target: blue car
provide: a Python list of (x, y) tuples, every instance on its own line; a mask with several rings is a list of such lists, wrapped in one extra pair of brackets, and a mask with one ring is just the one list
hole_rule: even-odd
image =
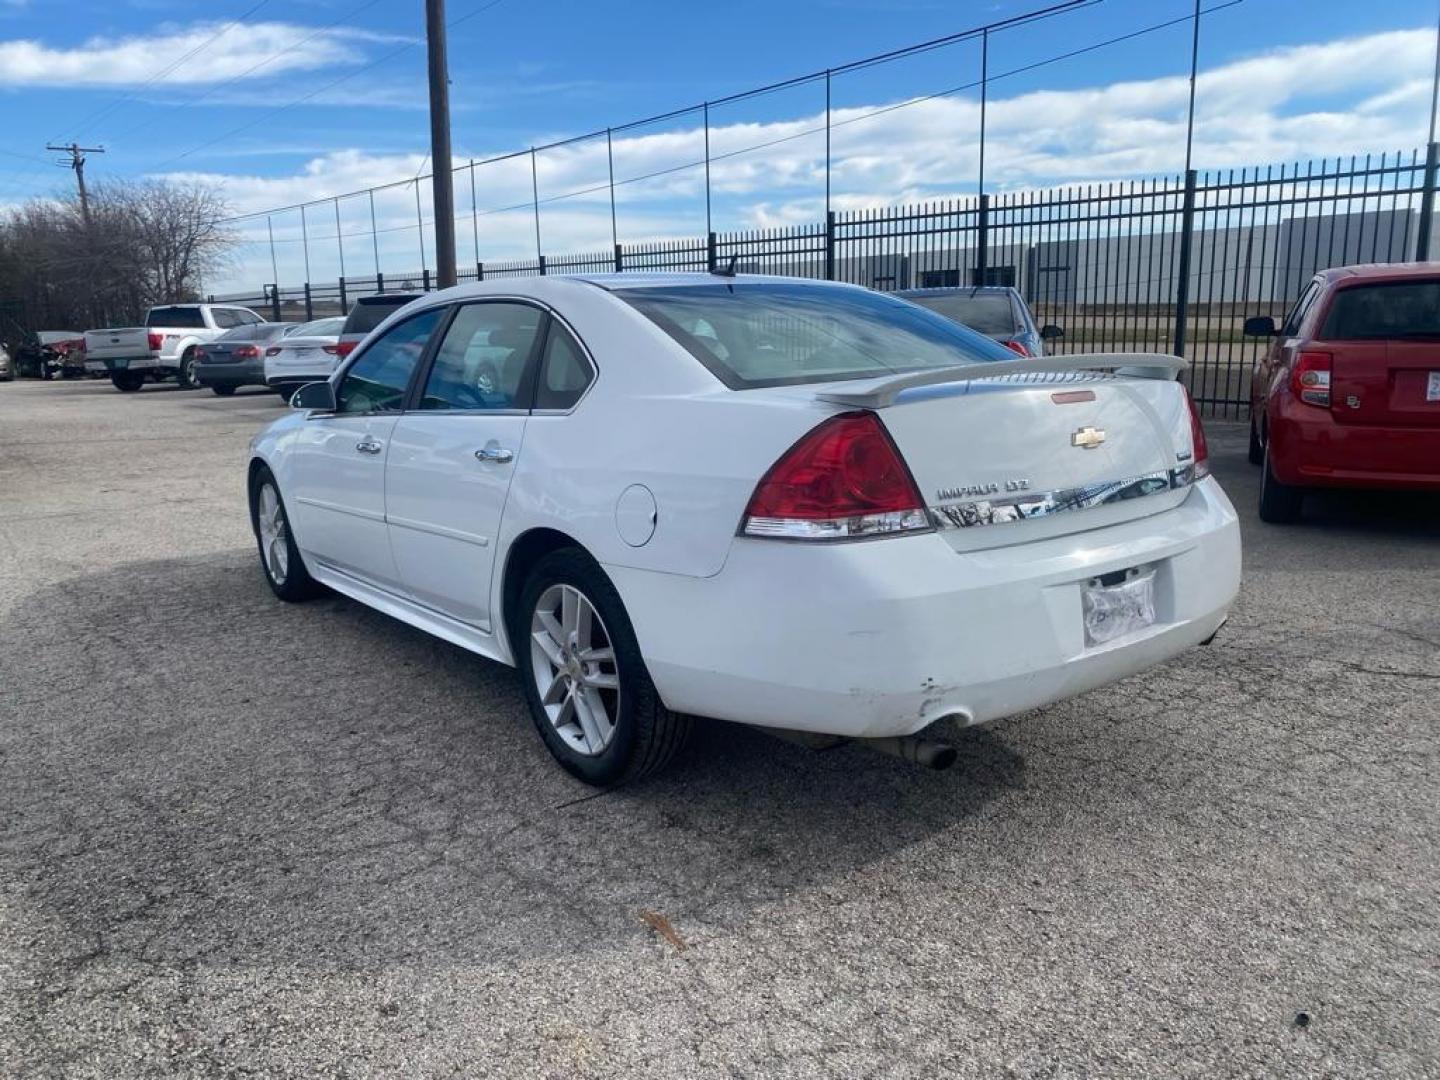
[(1010, 287), (988, 286), (984, 287), (927, 288), (899, 290), (896, 295), (934, 311), (956, 322), (996, 340), (1021, 356), (1045, 356), (1045, 341), (1063, 337), (1063, 329), (1052, 324), (1037, 328), (1034, 318), (1017, 289)]

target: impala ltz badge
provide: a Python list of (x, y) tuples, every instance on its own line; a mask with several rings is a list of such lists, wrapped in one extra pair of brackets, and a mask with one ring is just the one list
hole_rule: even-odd
[(1011, 478), (1003, 481), (969, 485), (957, 487), (942, 488), (937, 491), (938, 500), (943, 501), (981, 497), (1002, 493), (1014, 493), (1026, 491), (1030, 488), (1030, 480), (1025, 478)]
[(1098, 447), (1105, 441), (1106, 437), (1104, 430), (1087, 426), (1080, 429), (1071, 435), (1071, 446), (1087, 449), (1092, 449)]

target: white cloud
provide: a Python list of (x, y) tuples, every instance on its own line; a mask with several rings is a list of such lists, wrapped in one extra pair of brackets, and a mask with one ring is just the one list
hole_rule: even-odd
[[(1199, 168), (1223, 168), (1414, 147), (1424, 140), (1435, 32), (1428, 30), (1398, 31), (1268, 52), (1204, 72), (1198, 83), (1194, 160)], [(1188, 82), (1181, 76), (1061, 91), (1032, 91), (1005, 96), (1003, 79), (992, 85), (987, 115), (986, 186), (995, 191), (1178, 173), (1183, 162)], [(950, 96), (835, 110), (832, 119), (832, 206), (839, 210), (972, 194), (978, 163), (979, 102), (970, 97)], [(710, 130), (712, 198), (717, 229), (772, 227), (818, 221), (823, 215), (824, 160), (823, 113), (785, 120), (715, 126)], [(703, 159), (704, 132), (696, 126), (615, 136), (613, 147), (617, 180), (661, 174), (619, 186), (616, 193), (620, 240), (700, 235), (704, 227), (704, 169), (690, 165)], [(611, 240), (604, 137), (543, 152), (537, 158), (543, 240), (547, 253), (607, 249)], [(312, 158), (297, 174), (279, 177), (205, 174), (223, 185), (237, 212), (258, 211), (416, 175), (424, 154), (376, 154), (353, 148)], [(481, 257), (489, 259), (534, 256), (529, 157), (477, 169)], [(376, 195), (382, 263), (417, 263), (414, 186), (409, 185)], [(313, 278), (337, 272), (333, 207), (321, 206), (308, 213)], [(373, 259), (367, 198), (341, 203), (346, 242), (367, 273)], [(233, 276), (247, 284), (271, 277), (264, 219), (246, 224), (257, 244)], [(283, 280), (300, 280), (294, 255), (300, 234), (297, 214), (274, 218)], [(470, 256), (469, 175), (461, 173), (456, 185), (462, 259)], [(429, 220), (429, 184), (421, 182), (422, 218)], [(524, 209), (484, 215), (484, 210), (519, 205)], [(457, 162), (471, 151), (457, 147)]]
[[(225, 23), (198, 23), (184, 27), (163, 27), (153, 34), (115, 38), (93, 37), (76, 47), (62, 48), (27, 39), (0, 41), (0, 86), (132, 86), (150, 82), (174, 85), (206, 85), (241, 77), (263, 78), (290, 72), (315, 70), (355, 62), (363, 57), (362, 44), (400, 39), (361, 31), (337, 28), (321, 30), (280, 21), (233, 27), (222, 33)], [(194, 57), (155, 78), (158, 63), (198, 50)]]

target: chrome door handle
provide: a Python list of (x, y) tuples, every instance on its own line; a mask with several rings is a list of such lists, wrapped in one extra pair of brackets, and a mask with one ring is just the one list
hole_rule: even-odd
[(476, 459), (482, 462), (504, 463), (512, 461), (514, 457), (514, 452), (507, 448), (501, 447), (496, 441), (492, 440), (483, 447), (473, 452)]
[(356, 444), (356, 450), (362, 453), (371, 454), (377, 454), (381, 452), (383, 448), (383, 444), (375, 439), (367, 437)]

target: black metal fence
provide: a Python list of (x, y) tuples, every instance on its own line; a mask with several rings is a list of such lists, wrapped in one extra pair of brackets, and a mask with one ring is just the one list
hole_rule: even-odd
[[(1241, 325), (1248, 314), (1281, 315), (1315, 271), (1334, 265), (1428, 259), (1433, 229), (1437, 144), (1425, 153), (1367, 155), (1292, 166), (1269, 166), (973, 197), (904, 207), (830, 213), (823, 223), (623, 245), (604, 251), (462, 266), (460, 282), (529, 275), (672, 270), (707, 271), (735, 264), (738, 271), (846, 281), (878, 289), (1001, 285), (1017, 287), (1040, 322), (1062, 327), (1056, 351), (1174, 351), (1191, 360), (1186, 382), (1208, 416), (1232, 419), (1248, 415), (1250, 368), (1266, 342), (1242, 336)], [(265, 310), (275, 320), (307, 319), (345, 312), (355, 297), (380, 290), (433, 288), (432, 273), (427, 270), (289, 287), (267, 284), (258, 294), (223, 297)]]

